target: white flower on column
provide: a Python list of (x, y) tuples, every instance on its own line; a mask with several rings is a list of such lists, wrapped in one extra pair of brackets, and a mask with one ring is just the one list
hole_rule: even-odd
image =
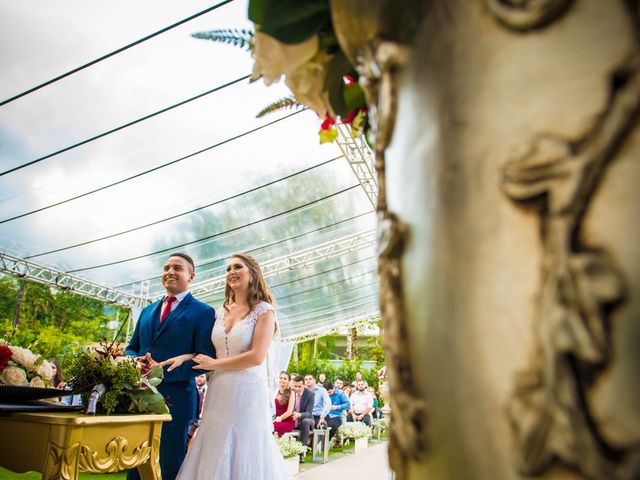
[(309, 61), (301, 65), (291, 72), (287, 74), (285, 82), (294, 95), (297, 101), (313, 110), (323, 119), (328, 111), (332, 117), (335, 117), (329, 105), (327, 94), (323, 90), (324, 81), (328, 64), (331, 57), (324, 52), (320, 52)]
[(296, 69), (312, 59), (318, 51), (318, 36), (314, 35), (303, 42), (294, 44), (285, 44), (266, 34), (256, 30), (253, 40), (253, 48), (252, 52), (255, 60), (252, 76), (255, 79), (262, 76), (267, 86), (280, 80), (283, 74), (287, 76)]

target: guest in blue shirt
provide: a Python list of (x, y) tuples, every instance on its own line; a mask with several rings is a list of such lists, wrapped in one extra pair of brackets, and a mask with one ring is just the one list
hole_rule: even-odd
[(314, 376), (308, 373), (305, 377), (305, 387), (314, 393), (314, 403), (313, 412), (316, 428), (323, 428), (326, 424), (325, 418), (326, 418), (330, 411), (331, 401), (325, 388), (321, 386), (316, 385), (316, 380)]
[(327, 419), (327, 425), (330, 430), (330, 440), (334, 437), (339, 427), (341, 426), (344, 412), (350, 408), (350, 402), (345, 393), (339, 387), (345, 382), (340, 378), (336, 378), (335, 388), (331, 382), (325, 382), (325, 387), (329, 395), (331, 401), (331, 405), (329, 415)]

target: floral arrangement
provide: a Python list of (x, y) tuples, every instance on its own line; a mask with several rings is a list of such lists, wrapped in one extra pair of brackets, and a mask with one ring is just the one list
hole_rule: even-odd
[(105, 391), (98, 401), (96, 411), (108, 414), (116, 412), (151, 413), (161, 414), (170, 412), (163, 397), (156, 388), (161, 382), (163, 378), (163, 369), (159, 367), (151, 369), (146, 365), (124, 354), (119, 343), (115, 342), (109, 343), (105, 341), (98, 347), (94, 349), (84, 349), (73, 354), (68, 372), (72, 378), (71, 383), (75, 391), (81, 394), (83, 405), (87, 406), (92, 390), (98, 385), (104, 385)]
[(50, 387), (54, 374), (54, 370), (52, 364), (30, 350), (25, 348), (10, 345), (4, 340), (0, 338), (0, 384), (36, 387)]
[(388, 430), (389, 426), (389, 419), (387, 418), (382, 418), (377, 420), (378, 424), (378, 428), (379, 428), (381, 432), (385, 432)]
[(356, 439), (363, 438), (367, 438), (372, 436), (372, 429), (363, 422), (346, 422), (339, 427), (338, 432), (343, 438)]
[(249, 18), (254, 23), (255, 31), (227, 29), (195, 33), (193, 37), (227, 43), (250, 50), (255, 62), (252, 75), (252, 81), (262, 78), (267, 85), (277, 82), (284, 76), (286, 84), (293, 95), (274, 102), (259, 113), (258, 117), (280, 109), (308, 107), (316, 112), (322, 121), (319, 134), (321, 143), (334, 141), (337, 137), (336, 121), (350, 125), (352, 137), (368, 133), (370, 127), (364, 91), (358, 83), (358, 74), (338, 44), (331, 20), (329, 0), (297, 0), (293, 1), (249, 0)]
[(293, 437), (292, 436), (284, 435), (282, 437), (278, 437), (277, 433), (274, 433), (274, 437), (277, 443), (281, 453), (284, 459), (292, 458), (299, 455), (306, 454), (309, 447), (304, 445)]

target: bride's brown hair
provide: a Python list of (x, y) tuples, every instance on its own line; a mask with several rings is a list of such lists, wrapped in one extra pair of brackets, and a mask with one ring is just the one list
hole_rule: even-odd
[[(235, 253), (230, 257), (242, 260), (249, 270), (251, 275), (247, 296), (247, 302), (251, 311), (258, 302), (264, 301), (273, 304), (273, 298), (265, 281), (259, 264), (255, 258), (246, 253)], [(227, 282), (225, 288), (225, 296), (223, 306), (225, 310), (229, 310), (228, 306), (235, 301), (235, 294)]]

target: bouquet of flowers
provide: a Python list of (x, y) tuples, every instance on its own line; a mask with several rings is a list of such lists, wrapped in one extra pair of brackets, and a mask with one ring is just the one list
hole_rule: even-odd
[(284, 76), (286, 85), (292, 91), (292, 96), (278, 100), (261, 111), (258, 116), (285, 108), (299, 108), (305, 106), (315, 111), (322, 120), (319, 134), (321, 143), (334, 141), (337, 137), (336, 119), (351, 126), (351, 133), (354, 138), (369, 131), (370, 127), (364, 91), (358, 82), (359, 75), (338, 44), (331, 20), (329, 0), (302, 0), (290, 1), (249, 0), (249, 17), (255, 26), (255, 32), (244, 30), (226, 29), (195, 33), (193, 37), (232, 44), (249, 50), (255, 60), (252, 77), (252, 81), (262, 78), (267, 85), (277, 82)]
[(278, 437), (277, 433), (274, 433), (274, 437), (277, 443), (281, 453), (284, 459), (292, 458), (299, 455), (306, 454), (309, 447), (304, 445), (291, 436), (285, 435), (281, 437)]
[(343, 438), (356, 439), (363, 438), (367, 438), (372, 436), (372, 429), (368, 426), (362, 422), (346, 422), (339, 427), (338, 432)]
[(0, 385), (40, 387), (44, 388), (50, 386), (54, 375), (54, 370), (52, 364), (38, 355), (25, 348), (8, 345), (5, 340), (0, 339)]
[(80, 350), (73, 355), (68, 371), (72, 378), (71, 383), (75, 391), (81, 394), (83, 405), (87, 406), (89, 402), (89, 397), (96, 386), (104, 385), (104, 392), (97, 401), (96, 412), (110, 414), (116, 412), (151, 413), (161, 414), (170, 412), (163, 397), (156, 388), (161, 382), (163, 378), (163, 369), (159, 367), (151, 369), (146, 365), (124, 354), (119, 343), (108, 343), (104, 341), (98, 348)]
[(384, 432), (388, 430), (389, 426), (389, 419), (387, 418), (382, 418), (377, 420), (381, 432)]

